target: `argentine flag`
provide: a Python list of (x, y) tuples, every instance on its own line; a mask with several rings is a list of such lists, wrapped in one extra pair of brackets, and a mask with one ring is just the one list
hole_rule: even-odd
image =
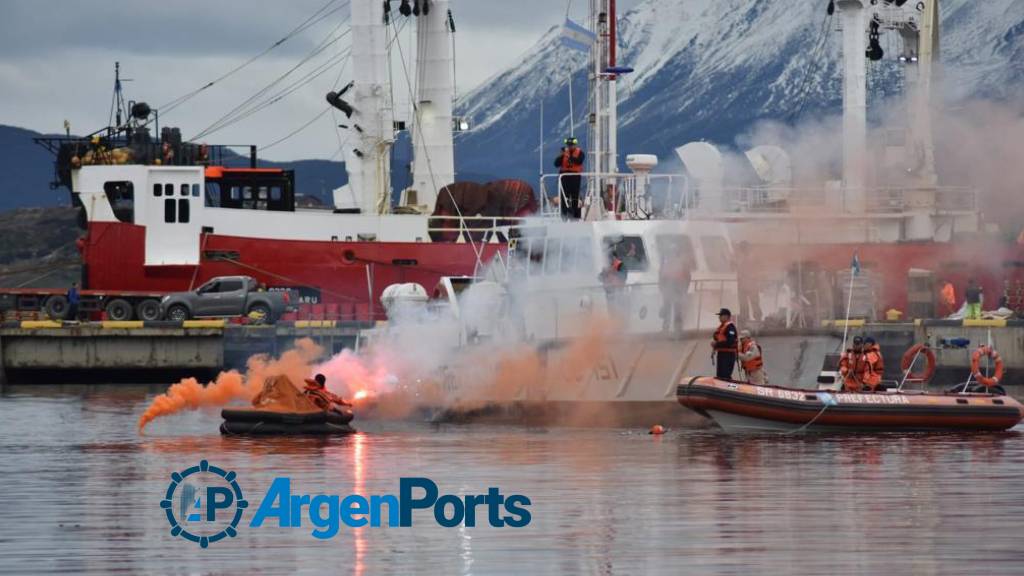
[(852, 259), (851, 264), (851, 270), (853, 275), (856, 276), (860, 274), (861, 270), (861, 266), (858, 254), (859, 253), (855, 252)]
[(563, 25), (561, 35), (561, 43), (567, 47), (584, 52), (589, 52), (591, 45), (596, 38), (595, 34), (589, 30), (567, 18)]

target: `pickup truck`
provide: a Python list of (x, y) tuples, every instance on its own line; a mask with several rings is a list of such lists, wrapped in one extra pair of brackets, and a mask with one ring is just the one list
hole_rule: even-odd
[(195, 290), (168, 294), (160, 302), (161, 317), (172, 321), (182, 321), (190, 318), (248, 316), (258, 323), (274, 323), (288, 308), (290, 300), (289, 293), (285, 291), (264, 291), (253, 277), (246, 276), (225, 276), (213, 278)]

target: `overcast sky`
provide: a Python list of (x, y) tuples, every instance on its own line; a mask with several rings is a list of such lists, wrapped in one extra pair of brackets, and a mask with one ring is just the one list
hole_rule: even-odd
[[(106, 125), (111, 103), (114, 61), (120, 61), (127, 97), (159, 106), (210, 81), (267, 48), (331, 0), (172, 0), (168, 1), (94, 0), (87, 2), (61, 2), (50, 0), (2, 0), (0, 7), (0, 123), (46, 132), (61, 132), (64, 119), (70, 121), (73, 132), (87, 133)], [(462, 92), (518, 60), (550, 27), (565, 18), (566, 0), (451, 0), (456, 22), (457, 84)], [(328, 9), (336, 11), (248, 67), (161, 117), (161, 125), (179, 125), (185, 138), (193, 136), (300, 61), (334, 30), (346, 30), (347, 0), (335, 0)], [(336, 66), (287, 97), (248, 118), (205, 138), (209, 143), (270, 144), (313, 119), (324, 107), (324, 95), (339, 79), (343, 84), (351, 74), (347, 63), (339, 76)], [(263, 153), (270, 159), (337, 158), (338, 136), (328, 113), (295, 136)], [(291, 77), (297, 78), (347, 47), (347, 35)], [(570, 8), (576, 20), (584, 20), (588, 0), (574, 0)], [(638, 0), (619, 0), (624, 9), (636, 4)]]

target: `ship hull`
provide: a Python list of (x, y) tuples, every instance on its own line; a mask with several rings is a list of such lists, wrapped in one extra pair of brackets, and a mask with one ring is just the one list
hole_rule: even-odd
[(503, 246), (493, 243), (376, 242), (284, 240), (267, 237), (246, 237), (206, 234), (202, 236), (199, 265), (145, 265), (145, 227), (120, 222), (91, 222), (82, 248), (86, 288), (94, 289), (163, 292), (189, 290), (216, 276), (246, 274), (273, 288), (298, 289), (301, 304), (330, 307), (336, 319), (372, 320), (384, 317), (378, 300), (383, 290), (391, 284), (413, 282), (432, 290), (442, 276), (473, 275), (479, 263), (487, 263)]

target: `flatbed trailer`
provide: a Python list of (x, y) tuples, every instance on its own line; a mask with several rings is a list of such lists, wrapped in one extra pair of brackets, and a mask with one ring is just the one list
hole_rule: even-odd
[[(146, 321), (160, 320), (160, 301), (167, 293), (147, 291), (96, 290), (79, 290), (79, 302), (77, 316), (96, 319), (105, 314), (107, 320), (124, 321), (136, 319)], [(72, 320), (69, 316), (71, 309), (67, 296), (67, 289), (49, 288), (0, 288), (0, 314), (6, 316), (10, 314), (19, 317), (30, 314), (41, 315), (54, 320)]]

